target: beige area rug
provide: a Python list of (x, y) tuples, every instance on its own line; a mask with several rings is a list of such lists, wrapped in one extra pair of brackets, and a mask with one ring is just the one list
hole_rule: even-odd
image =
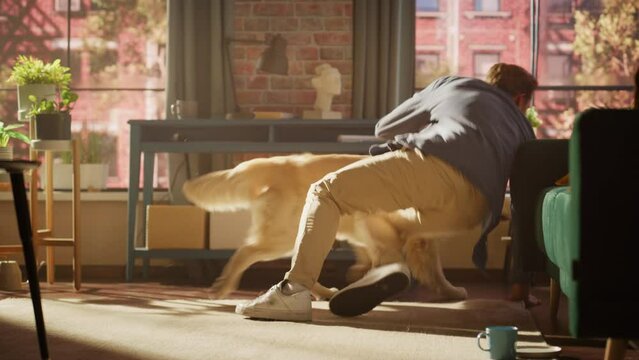
[[(175, 300), (154, 300), (116, 299), (92, 295), (50, 299), (44, 299), (43, 304), (51, 359), (350, 359), (447, 359), (487, 359), (489, 355), (477, 348), (475, 335), (489, 325), (515, 325), (519, 327), (519, 345), (546, 345), (527, 310), (515, 303), (493, 300), (472, 300), (454, 303), (425, 303), (387, 302), (365, 315), (352, 318), (342, 318), (335, 316), (328, 311), (326, 302), (314, 302), (313, 307), (313, 323), (296, 323), (250, 320), (234, 314), (234, 305), (243, 300), (212, 301), (195, 299)], [(0, 301), (0, 359), (38, 359), (38, 352), (31, 301), (27, 298), (8, 298)]]

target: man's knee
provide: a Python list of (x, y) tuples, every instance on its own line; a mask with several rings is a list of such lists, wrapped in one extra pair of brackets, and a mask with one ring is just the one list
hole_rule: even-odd
[(307, 196), (315, 196), (319, 198), (323, 198), (330, 197), (331, 191), (333, 184), (336, 180), (336, 174), (332, 173), (329, 173), (322, 178), (311, 185)]

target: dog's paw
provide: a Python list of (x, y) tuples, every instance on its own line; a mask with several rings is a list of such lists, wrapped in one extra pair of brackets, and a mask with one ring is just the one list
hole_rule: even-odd
[(457, 301), (463, 300), (467, 299), (468, 295), (466, 289), (462, 287), (447, 287), (449, 288), (440, 289), (436, 291), (435, 295), (431, 300), (436, 302)]
[(463, 300), (467, 299), (468, 295), (467, 291), (465, 288), (461, 287), (454, 287), (450, 289), (449, 289), (445, 295), (446, 295), (449, 300)]
[(232, 291), (226, 286), (226, 281), (223, 280), (225, 279), (218, 279), (209, 287), (208, 292), (208, 297), (213, 300), (218, 299), (223, 299), (227, 297)]
[(315, 298), (315, 300), (320, 301), (327, 301), (331, 299), (333, 295), (339, 291), (339, 289), (338, 289), (334, 287), (330, 288), (326, 288), (325, 291), (318, 293), (313, 292), (313, 294)]

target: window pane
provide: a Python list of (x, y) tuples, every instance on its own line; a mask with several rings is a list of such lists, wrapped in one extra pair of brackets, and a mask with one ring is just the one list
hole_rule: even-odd
[[(436, 77), (446, 75), (474, 76), (479, 75), (481, 78), (486, 69), (476, 70), (475, 54), (480, 53), (498, 55), (498, 61), (516, 64), (530, 70), (530, 33), (529, 2), (503, 2), (501, 10), (508, 16), (500, 17), (492, 16), (488, 17), (477, 16), (474, 2), (455, 2), (439, 1), (438, 16), (428, 17), (416, 14), (416, 88), (420, 89)], [(422, 54), (432, 54), (438, 56), (438, 67), (429, 74), (423, 68)], [(499, 2), (493, 1), (493, 7)]]
[[(539, 71), (538, 76), (541, 85), (561, 84), (568, 85), (631, 85), (634, 72), (636, 68), (636, 59), (639, 59), (639, 19), (637, 15), (639, 11), (639, 3), (635, 1), (622, 2), (605, 2), (593, 1), (581, 2), (574, 13), (570, 12), (556, 13), (568, 9), (564, 3), (556, 0), (551, 2), (541, 2), (540, 17)], [(564, 58), (561, 71), (556, 68), (559, 58)]]
[[(87, 90), (78, 92), (80, 97), (72, 114), (73, 119), (72, 132), (90, 131), (101, 132), (117, 138), (115, 144), (105, 144), (115, 153), (111, 156), (106, 156), (110, 165), (109, 170), (108, 187), (117, 188), (128, 188), (130, 131), (127, 121), (131, 119), (159, 119), (164, 118), (164, 91), (131, 91), (115, 90), (111, 91)], [(166, 187), (166, 162), (156, 162), (154, 186)]]
[[(115, 153), (108, 157), (111, 164), (108, 187), (128, 187), (129, 127), (126, 120), (164, 118), (164, 95), (166, 32), (166, 0), (111, 1), (103, 0), (81, 1), (69, 0), (46, 0), (29, 2), (10, 0), (0, 2), (0, 115), (5, 122), (15, 122), (17, 105), (15, 98), (15, 87), (5, 84), (18, 54), (30, 55), (49, 61), (59, 58), (63, 63), (71, 68), (72, 78), (71, 88), (79, 93), (80, 98), (72, 112), (72, 131), (106, 131), (106, 137), (116, 139), (105, 142), (104, 147)], [(157, 186), (166, 186), (165, 162), (160, 159), (154, 182)], [(67, 39), (67, 11), (70, 3), (71, 37)], [(22, 156), (28, 156), (25, 149)]]
[[(52, 11), (54, 7), (54, 1), (26, 2), (16, 0), (0, 1), (0, 90), (0, 114), (6, 122), (17, 122), (17, 103), (15, 95), (15, 86), (7, 83), (11, 69), (18, 55), (22, 54), (34, 56), (48, 62), (55, 60), (60, 54), (55, 50), (59, 49), (59, 44), (66, 43), (67, 33), (67, 25), (66, 12)], [(67, 59), (61, 58), (64, 65)]]
[(77, 52), (82, 59), (80, 76), (74, 77), (74, 86), (96, 88), (155, 88), (164, 86), (165, 69), (164, 64), (166, 37), (166, 2), (149, 0), (133, 2), (117, 1), (101, 1), (95, 0), (83, 21), (73, 22), (71, 44), (72, 52)]
[(543, 123), (539, 128), (537, 132), (538, 138), (569, 138), (572, 132), (572, 128), (575, 116), (579, 113), (589, 108), (596, 107), (630, 108), (632, 105), (632, 91), (572, 91), (542, 90), (535, 92), (535, 106)]

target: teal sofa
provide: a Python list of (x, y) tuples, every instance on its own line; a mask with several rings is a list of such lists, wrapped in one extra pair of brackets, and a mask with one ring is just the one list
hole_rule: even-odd
[(593, 109), (580, 114), (576, 120), (569, 147), (569, 165), (570, 185), (566, 187), (553, 187), (543, 193), (538, 210), (538, 244), (547, 257), (551, 266), (551, 307), (556, 308), (560, 288), (567, 300), (570, 331), (574, 337), (594, 337), (607, 338), (606, 359), (622, 359), (629, 339), (639, 339), (639, 110)]

